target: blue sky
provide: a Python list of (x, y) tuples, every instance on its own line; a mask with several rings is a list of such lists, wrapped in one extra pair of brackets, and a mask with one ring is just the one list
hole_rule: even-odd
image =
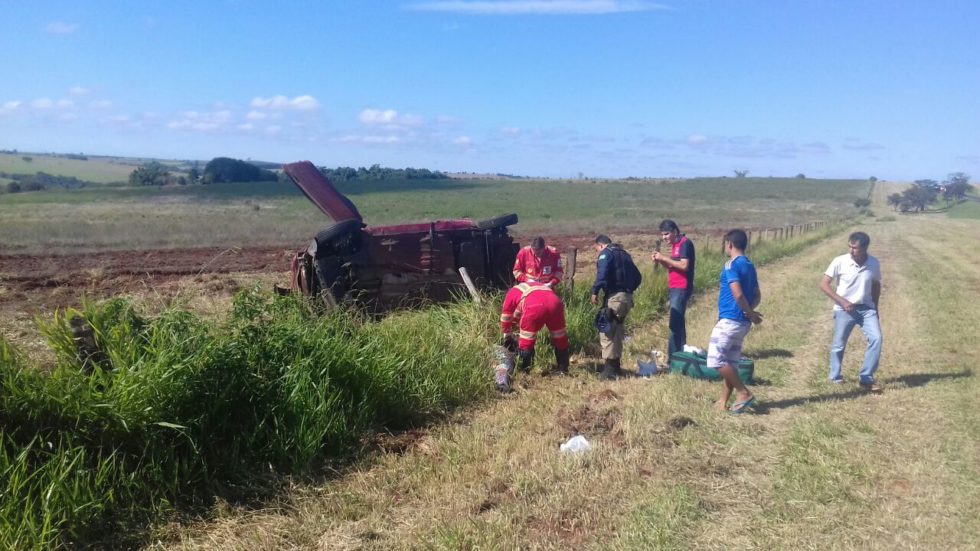
[(902, 180), (943, 177), (957, 170), (980, 176), (980, 1), (635, 0), (389, 1), (20, 1), (0, 0), (0, 149), (206, 160), (218, 156), (287, 162), (306, 158), (320, 165), (420, 167), (449, 171), (490, 172), (553, 177), (651, 177), (729, 175), (737, 168), (758, 176), (867, 177)]

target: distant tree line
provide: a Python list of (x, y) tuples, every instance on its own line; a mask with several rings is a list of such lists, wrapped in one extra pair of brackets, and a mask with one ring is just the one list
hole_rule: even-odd
[(888, 205), (902, 212), (922, 212), (941, 195), (947, 202), (962, 200), (973, 187), (969, 182), (971, 176), (962, 172), (950, 173), (947, 179), (941, 183), (931, 179), (924, 179), (916, 180), (912, 186), (900, 193), (890, 194), (887, 199)]
[(448, 175), (442, 172), (425, 169), (408, 168), (402, 169), (397, 169), (382, 167), (377, 163), (368, 168), (339, 167), (335, 168), (319, 167), (320, 172), (330, 180), (334, 182), (380, 180), (432, 179), (448, 179)]
[(151, 185), (160, 186), (172, 184), (181, 185), (265, 181), (275, 181), (279, 178), (276, 172), (261, 168), (250, 162), (224, 157), (217, 157), (208, 162), (202, 172), (195, 162), (186, 175), (174, 173), (174, 168), (155, 161), (142, 165), (133, 171), (129, 177), (129, 184), (136, 186), (142, 186)]
[(249, 162), (225, 157), (219, 157), (211, 160), (205, 167), (201, 183), (245, 182), (266, 181), (275, 181), (279, 178), (276, 173), (271, 170), (264, 169)]
[(80, 189), (91, 183), (74, 177), (60, 176), (48, 174), (44, 172), (38, 172), (32, 175), (26, 174), (13, 174), (0, 172), (0, 177), (14, 180), (6, 184), (6, 192), (13, 193), (32, 191), (39, 191), (47, 189), (59, 188), (68, 189)]

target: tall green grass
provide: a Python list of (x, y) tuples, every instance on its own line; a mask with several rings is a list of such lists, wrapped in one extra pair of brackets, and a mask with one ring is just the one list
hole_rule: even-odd
[[(54, 366), (37, 366), (0, 339), (0, 488), (0, 549), (83, 545), (136, 545), (145, 535), (143, 528), (178, 511), (201, 511), (217, 496), (235, 500), (274, 488), (281, 474), (316, 475), (333, 462), (358, 455), (364, 435), (375, 430), (394, 430), (432, 421), (462, 406), (484, 399), (491, 393), (490, 348), (498, 338), (499, 296), (480, 305), (464, 302), (396, 313), (376, 322), (346, 312), (318, 312), (305, 301), (252, 289), (240, 292), (227, 319), (211, 323), (179, 308), (148, 316), (121, 298), (58, 313), (39, 324), (57, 359)], [(596, 339), (586, 286), (565, 293), (569, 337), (577, 351)], [(647, 272), (630, 323), (642, 323), (656, 316), (666, 304), (665, 275)], [(758, 244), (749, 254), (758, 265), (797, 251), (835, 231), (831, 228), (793, 240)], [(77, 356), (68, 321), (78, 314), (92, 326), (101, 357), (86, 361)], [(700, 253), (697, 284), (702, 288), (715, 284), (722, 261), (718, 253)], [(550, 354), (539, 354), (539, 362), (550, 362)]]

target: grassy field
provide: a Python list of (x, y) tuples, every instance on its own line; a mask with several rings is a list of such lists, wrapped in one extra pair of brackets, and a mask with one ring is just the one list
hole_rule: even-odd
[(980, 201), (975, 197), (970, 200), (954, 205), (948, 214), (950, 218), (961, 219), (980, 219)]
[[(520, 233), (585, 233), (651, 226), (664, 217), (677, 217), (685, 228), (772, 227), (853, 216), (857, 211), (852, 204), (855, 198), (867, 195), (868, 183), (855, 180), (743, 179), (716, 178), (664, 183), (636, 181), (597, 182), (573, 181), (525, 181), (449, 180), (352, 183), (337, 186), (355, 202), (367, 222), (373, 225), (402, 222), (465, 217), (481, 219), (517, 211), (522, 221), (515, 229)], [(28, 252), (57, 252), (61, 250), (159, 248), (196, 246), (293, 245), (305, 243), (317, 231), (331, 222), (292, 185), (261, 183), (157, 188), (103, 188), (0, 195), (0, 248)]]
[[(159, 548), (505, 549), (612, 548), (619, 549), (768, 548), (974, 549), (980, 535), (980, 412), (980, 386), (974, 372), (980, 353), (975, 343), (975, 317), (970, 299), (980, 288), (980, 262), (975, 252), (980, 233), (976, 220), (957, 220), (938, 215), (871, 221), (860, 227), (872, 236), (871, 252), (882, 260), (884, 283), (881, 308), (885, 341), (880, 376), (885, 388), (883, 395), (865, 395), (854, 384), (864, 342), (856, 330), (844, 363), (846, 386), (825, 384), (831, 330), (830, 303), (815, 286), (831, 258), (846, 251), (846, 233), (838, 233), (800, 254), (760, 268), (765, 322), (748, 335), (745, 353), (756, 359), (757, 375), (766, 381), (753, 389), (762, 402), (754, 415), (733, 416), (712, 411), (717, 385), (674, 376), (600, 383), (579, 369), (567, 380), (530, 376), (521, 390), (416, 436), (409, 445), (352, 467), (331, 481), (295, 484), (284, 498), (259, 509), (223, 504), (213, 510), (217, 518), (190, 528), (176, 525), (162, 533)], [(705, 346), (716, 313), (713, 289), (703, 289), (689, 310), (688, 331), (692, 343)], [(642, 353), (664, 345), (666, 324), (661, 320), (633, 329), (625, 365)], [(559, 455), (558, 444), (578, 431), (590, 438), (595, 448), (580, 457)], [(574, 366), (581, 369), (592, 361), (576, 356)]]
[[(15, 174), (32, 174), (40, 172), (61, 176), (75, 177), (87, 182), (100, 183), (123, 182), (127, 181), (130, 173), (141, 164), (141, 159), (90, 156), (87, 160), (75, 159), (60, 155), (37, 154), (31, 153), (0, 153), (0, 172)], [(30, 161), (24, 160), (29, 157)]]

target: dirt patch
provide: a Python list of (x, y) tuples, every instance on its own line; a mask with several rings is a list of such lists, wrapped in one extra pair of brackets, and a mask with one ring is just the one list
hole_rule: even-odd
[(385, 453), (392, 453), (401, 455), (411, 450), (415, 449), (427, 434), (425, 430), (421, 429), (410, 429), (405, 431), (394, 433), (377, 434), (373, 436), (367, 444), (369, 448)]
[(622, 439), (622, 430), (616, 426), (623, 414), (621, 408), (617, 405), (610, 405), (620, 400), (620, 396), (611, 390), (607, 388), (589, 397), (588, 403), (570, 408), (565, 408), (558, 412), (557, 424), (563, 436), (567, 438), (580, 434), (590, 437), (605, 436), (618, 436)]
[(690, 426), (697, 426), (697, 423), (691, 418), (684, 416), (676, 416), (669, 419), (666, 424), (667, 430), (679, 431)]
[(529, 519), (528, 525), (531, 532), (535, 533), (533, 540), (549, 542), (552, 546), (562, 548), (583, 548), (590, 538), (591, 529), (581, 517), (586, 513), (581, 509), (561, 509), (552, 514), (544, 516), (536, 516)]

